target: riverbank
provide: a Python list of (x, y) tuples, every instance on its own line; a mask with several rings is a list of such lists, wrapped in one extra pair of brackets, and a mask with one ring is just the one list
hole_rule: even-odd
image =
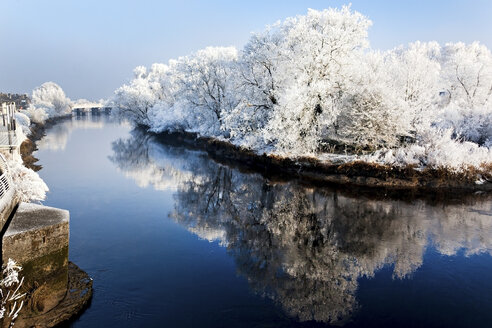
[(33, 156), (33, 152), (37, 150), (36, 142), (40, 140), (46, 134), (46, 130), (61, 122), (72, 118), (72, 114), (68, 114), (70, 115), (66, 115), (48, 119), (43, 123), (32, 123), (30, 127), (31, 132), (28, 136), (26, 140), (22, 143), (20, 147), (20, 151), (23, 162), (25, 166), (31, 169), (36, 172), (40, 170), (42, 166), (34, 164), (39, 160)]
[[(22, 289), (25, 294), (24, 307), (15, 323), (17, 327), (52, 327), (65, 322), (79, 315), (89, 304), (92, 297), (92, 280), (87, 273), (68, 260), (69, 238), (69, 211), (33, 204), (21, 203), (12, 213), (2, 238), (2, 255), (4, 259), (13, 258), (23, 267), (21, 274), (25, 280)], [(44, 137), (48, 129), (63, 121), (71, 119), (71, 115), (49, 119), (43, 124), (35, 124), (31, 126), (31, 133), (21, 145), (19, 151), (25, 166), (35, 171), (39, 171), (43, 167), (35, 163), (39, 160), (32, 153), (38, 149), (36, 143)]]
[[(179, 143), (193, 149), (206, 151), (211, 158), (220, 163), (237, 167), (243, 170), (254, 171), (278, 180), (300, 179), (306, 183), (319, 185), (327, 184), (356, 190), (360, 193), (397, 194), (404, 192), (409, 193), (424, 193), (428, 191), (453, 192), (492, 191), (492, 165), (481, 170), (472, 167), (460, 173), (443, 168), (437, 169), (431, 168), (419, 169), (415, 166), (397, 167), (366, 162), (359, 160), (343, 163), (336, 163), (309, 157), (290, 158), (264, 154), (259, 154), (252, 150), (237, 146), (229, 142), (211, 137), (201, 137), (194, 133), (186, 132), (164, 132), (158, 133), (150, 132), (146, 126), (139, 126), (138, 128), (155, 137), (161, 142), (173, 144)], [(42, 168), (37, 163), (37, 159), (32, 154), (37, 149), (36, 144), (45, 134), (48, 129), (63, 121), (70, 119), (71, 115), (48, 119), (44, 124), (34, 124), (31, 128), (32, 133), (29, 137), (21, 146), (21, 154), (25, 165), (36, 171)]]
[(264, 154), (259, 154), (251, 150), (234, 145), (229, 142), (210, 137), (201, 137), (196, 134), (187, 132), (164, 132), (158, 133), (146, 132), (157, 136), (160, 140), (171, 139), (183, 143), (193, 148), (206, 151), (214, 160), (243, 166), (267, 175), (272, 175), (287, 178), (298, 178), (315, 183), (397, 190), (410, 190), (427, 191), (431, 190), (468, 192), (473, 191), (492, 191), (492, 165), (485, 167), (481, 170), (472, 167), (460, 173), (443, 168), (436, 169), (432, 168), (419, 169), (415, 166), (397, 167), (366, 162), (358, 160), (345, 163), (335, 163), (327, 161), (322, 161), (313, 157), (306, 157), (290, 158)]

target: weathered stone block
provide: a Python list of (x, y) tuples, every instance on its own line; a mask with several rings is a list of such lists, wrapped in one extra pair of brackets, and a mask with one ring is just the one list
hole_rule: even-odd
[(69, 211), (35, 204), (25, 203), (20, 203), (18, 208), (11, 221), (2, 239), (2, 259), (4, 263), (9, 257), (21, 264), (34, 260), (58, 251), (69, 246)]
[(68, 256), (69, 234), (69, 211), (34, 204), (20, 203), (2, 239), (2, 260), (4, 264), (10, 257), (23, 267), (20, 275), (25, 278), (22, 290), (27, 293), (26, 304), (20, 315), (20, 321), (46, 312), (57, 306), (66, 294), (68, 283)]

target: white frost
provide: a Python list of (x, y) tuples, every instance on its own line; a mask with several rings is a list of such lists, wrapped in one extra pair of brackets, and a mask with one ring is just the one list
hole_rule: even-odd
[(264, 32), (255, 34), (241, 51), (228, 47), (209, 47), (165, 64), (154, 64), (150, 68), (136, 67), (133, 81), (116, 90), (112, 103), (118, 108), (117, 112), (136, 124), (147, 126), (152, 131), (186, 131), (226, 140), (261, 153), (273, 153), (292, 157), (306, 155), (323, 158), (338, 145), (338, 150), (348, 149), (352, 154), (371, 153), (360, 158), (385, 164), (425, 167), (444, 167), (457, 171), (470, 166), (479, 167), (492, 162), (492, 56), (490, 50), (477, 42), (471, 44), (451, 43), (442, 46), (435, 42), (416, 42), (384, 52), (370, 49), (368, 39), (369, 19), (346, 6), (341, 9), (311, 10), (305, 15), (286, 19), (266, 28)]

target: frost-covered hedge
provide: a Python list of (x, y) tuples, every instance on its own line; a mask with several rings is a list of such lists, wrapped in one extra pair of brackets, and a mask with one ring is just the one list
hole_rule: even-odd
[(370, 49), (368, 39), (369, 19), (346, 6), (341, 9), (309, 10), (307, 15), (290, 18), (268, 27), (261, 33), (254, 34), (242, 50), (229, 47), (210, 47), (166, 64), (154, 64), (150, 68), (136, 67), (133, 81), (116, 90), (112, 100), (121, 115), (156, 132), (181, 130), (226, 139), (233, 143), (262, 152), (292, 156), (317, 155), (335, 145), (346, 145), (347, 149), (377, 151), (372, 160), (404, 165), (418, 163), (422, 165), (458, 168), (492, 162), (492, 54), (486, 47), (476, 42), (471, 44), (455, 43), (442, 46), (435, 42), (417, 42), (385, 52)]

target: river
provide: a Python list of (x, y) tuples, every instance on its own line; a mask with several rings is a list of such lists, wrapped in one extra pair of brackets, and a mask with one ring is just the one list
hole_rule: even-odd
[(492, 322), (492, 197), (484, 194), (418, 198), (404, 196), (393, 198), (367, 193), (306, 185), (299, 181), (278, 181), (244, 169), (231, 167), (212, 160), (206, 153), (185, 147), (176, 140), (160, 140), (104, 116), (85, 116), (62, 122), (49, 129), (34, 154), (43, 168), (38, 172), (50, 188), (45, 205), (68, 209), (70, 213), (70, 259), (94, 278), (94, 295), (89, 308), (70, 325), (74, 327), (325, 327), (331, 325), (350, 327), (490, 327)]

